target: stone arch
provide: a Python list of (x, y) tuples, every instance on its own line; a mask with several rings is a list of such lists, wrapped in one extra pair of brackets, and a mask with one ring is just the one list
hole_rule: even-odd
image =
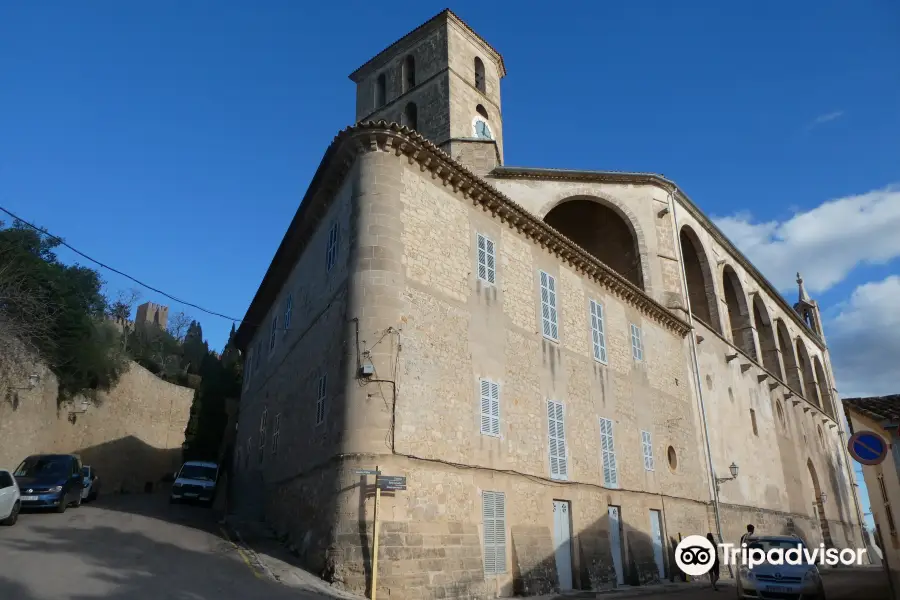
[(822, 363), (817, 355), (813, 360), (816, 379), (818, 383), (818, 388), (823, 410), (833, 419), (835, 418), (833, 402), (829, 387), (828, 380), (825, 374)]
[(684, 263), (688, 292), (692, 314), (716, 331), (722, 333), (721, 322), (718, 311), (713, 272), (710, 266), (707, 254), (696, 232), (689, 225), (684, 225), (681, 229), (679, 237), (681, 249), (681, 257)]
[(760, 351), (764, 368), (783, 380), (784, 376), (779, 358), (779, 353), (771, 320), (767, 309), (759, 293), (757, 293), (753, 294), (752, 305), (752, 310), (753, 320), (757, 333), (759, 339)]
[(827, 547), (833, 547), (833, 543), (830, 534), (829, 525), (825, 515), (824, 506), (821, 499), (822, 492), (816, 470), (811, 459), (812, 458), (808, 458), (807, 465), (814, 491), (814, 497), (812, 503), (818, 519), (824, 542)]
[(563, 235), (638, 287), (646, 291), (644, 280), (646, 269), (644, 263), (646, 255), (640, 243), (640, 238), (634, 221), (616, 205), (595, 197), (571, 196), (553, 205), (543, 217), (544, 221)]
[(776, 324), (776, 331), (779, 350), (781, 354), (784, 366), (785, 382), (795, 393), (802, 394), (802, 387), (799, 376), (794, 346), (790, 343), (790, 336), (787, 327), (782, 319), (777, 319)]
[(415, 103), (409, 102), (405, 107), (401, 116), (401, 125), (405, 126), (416, 131), (417, 127), (417, 107)]
[(407, 55), (404, 60), (401, 67), (402, 94), (411, 90), (416, 84), (415, 61), (414, 57), (411, 55)]
[(752, 323), (750, 319), (747, 299), (737, 274), (730, 265), (725, 265), (722, 272), (723, 288), (728, 314), (728, 328), (731, 332), (733, 343), (750, 357), (756, 359), (757, 355), (752, 330)]
[(483, 61), (479, 57), (475, 57), (474, 60), (475, 84), (476, 89), (482, 93), (486, 93), (485, 67)]
[(806, 346), (801, 337), (798, 336), (795, 341), (797, 353), (798, 369), (800, 376), (802, 387), (802, 393), (805, 398), (817, 406), (821, 408), (821, 403), (819, 399), (813, 368)]

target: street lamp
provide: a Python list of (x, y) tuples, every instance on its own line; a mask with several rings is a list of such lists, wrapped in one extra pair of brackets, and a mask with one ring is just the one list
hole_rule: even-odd
[(820, 495), (821, 504), (825, 505), (827, 498), (827, 494), (824, 492), (823, 491)]
[(728, 467), (732, 477), (727, 477), (721, 478), (717, 477), (715, 478), (716, 486), (716, 490), (719, 491), (719, 484), (725, 482), (730, 481), (737, 478), (739, 471), (739, 467), (734, 462)]

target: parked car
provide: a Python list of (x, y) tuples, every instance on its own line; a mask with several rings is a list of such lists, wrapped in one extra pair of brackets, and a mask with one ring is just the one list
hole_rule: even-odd
[(4, 470), (0, 470), (0, 525), (12, 526), (16, 523), (21, 506), (20, 493), (18, 486), (15, 479), (9, 471)]
[(81, 460), (77, 455), (67, 454), (45, 454), (29, 456), (15, 470), (14, 475), (21, 493), (21, 507), (26, 508), (52, 508), (62, 514), (70, 504), (76, 507), (81, 506), (84, 485), (83, 481)]
[[(773, 565), (767, 561), (750, 569), (745, 565), (739, 566), (737, 582), (737, 595), (739, 599), (750, 598), (755, 599), (763, 597), (780, 598), (815, 598), (819, 600), (825, 600), (825, 591), (819, 570), (815, 563), (808, 564), (803, 561), (798, 565), (786, 564)], [(799, 547), (806, 548), (802, 540), (795, 535), (769, 535), (765, 536), (752, 536), (745, 539), (748, 549), (759, 549), (767, 554), (774, 549), (786, 550)]]
[(198, 461), (189, 461), (184, 463), (175, 477), (170, 497), (170, 503), (184, 502), (196, 502), (208, 505), (213, 504), (218, 473), (218, 465), (212, 462)]
[(82, 493), (82, 499), (85, 501), (95, 501), (99, 494), (101, 483), (96, 470), (90, 466), (82, 466), (82, 473), (84, 484), (84, 489)]

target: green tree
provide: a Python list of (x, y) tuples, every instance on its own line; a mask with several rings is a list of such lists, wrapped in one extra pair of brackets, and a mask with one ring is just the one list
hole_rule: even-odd
[(79, 265), (64, 265), (53, 251), (60, 243), (58, 239), (48, 237), (23, 224), (14, 223), (12, 227), (5, 227), (0, 222), (0, 263), (4, 267), (2, 276), (13, 280), (19, 296), (0, 301), (0, 320), (19, 325), (17, 336), (46, 362), (58, 379), (60, 399), (66, 399), (76, 394), (109, 389), (127, 367), (127, 359), (121, 350), (117, 332), (106, 319), (107, 301), (101, 291), (103, 282), (95, 270)]

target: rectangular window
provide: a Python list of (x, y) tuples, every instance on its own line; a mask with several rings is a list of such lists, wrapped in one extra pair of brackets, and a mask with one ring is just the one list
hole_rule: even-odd
[(267, 417), (268, 415), (266, 406), (265, 408), (264, 406), (260, 421), (259, 430), (258, 459), (261, 464), (264, 460), (264, 456), (267, 434)]
[(481, 234), (477, 234), (478, 275), (478, 278), (490, 284), (495, 284), (495, 249), (493, 241)]
[(633, 354), (633, 358), (637, 361), (643, 361), (643, 347), (641, 333), (641, 329), (635, 325), (631, 323), (631, 337)]
[(481, 417), (481, 433), (485, 435), (500, 436), (499, 386), (497, 383), (482, 379), (480, 383)]
[(642, 450), (644, 461), (644, 467), (646, 471), (654, 471), (654, 466), (652, 440), (650, 432), (646, 431), (641, 431)]
[(505, 496), (504, 492), (482, 491), (483, 506), (484, 554), (484, 569), (486, 576), (506, 573), (506, 543), (505, 520)]
[(285, 306), (284, 321), (284, 328), (283, 335), (286, 335), (291, 324), (292, 319), (293, 299), (293, 295), (289, 294), (286, 300)]
[(325, 418), (326, 384), (326, 375), (322, 374), (318, 380), (316, 410), (316, 425), (319, 425), (323, 423)]
[(590, 304), (590, 313), (594, 359), (602, 363), (607, 363), (607, 352), (605, 344), (605, 339), (603, 317), (603, 309), (602, 305), (591, 299)]
[(253, 370), (254, 362), (253, 364), (254, 354), (252, 348), (248, 352), (244, 370), (245, 372), (244, 382), (245, 384), (245, 389), (249, 388), (249, 384), (252, 378)]
[(339, 229), (338, 224), (336, 221), (331, 227), (328, 237), (326, 253), (326, 270), (330, 273), (336, 262), (338, 252), (339, 240)]
[(255, 363), (254, 370), (258, 370), (261, 356), (263, 356), (263, 341), (261, 338), (257, 343), (257, 348), (255, 354)]
[(601, 444), (601, 448), (603, 471), (603, 482), (606, 487), (615, 488), (618, 486), (618, 481), (616, 460), (613, 431), (613, 423), (610, 419), (600, 418)]
[(278, 320), (277, 316), (273, 318), (271, 328), (269, 348), (270, 353), (275, 347), (276, 343), (276, 336)]
[(551, 478), (564, 480), (568, 478), (567, 462), (567, 452), (565, 434), (564, 409), (562, 404), (552, 400), (547, 400), (547, 406), (549, 437), (549, 448)]
[(280, 433), (280, 427), (281, 413), (277, 413), (275, 416), (273, 428), (271, 452), (273, 456), (277, 454), (278, 448), (278, 444)]
[(758, 437), (758, 431), (756, 418), (755, 411), (754, 409), (750, 409), (750, 415), (753, 434)]
[(558, 327), (555, 278), (543, 271), (540, 272), (541, 295), (542, 320), (543, 336), (554, 341), (558, 341)]

